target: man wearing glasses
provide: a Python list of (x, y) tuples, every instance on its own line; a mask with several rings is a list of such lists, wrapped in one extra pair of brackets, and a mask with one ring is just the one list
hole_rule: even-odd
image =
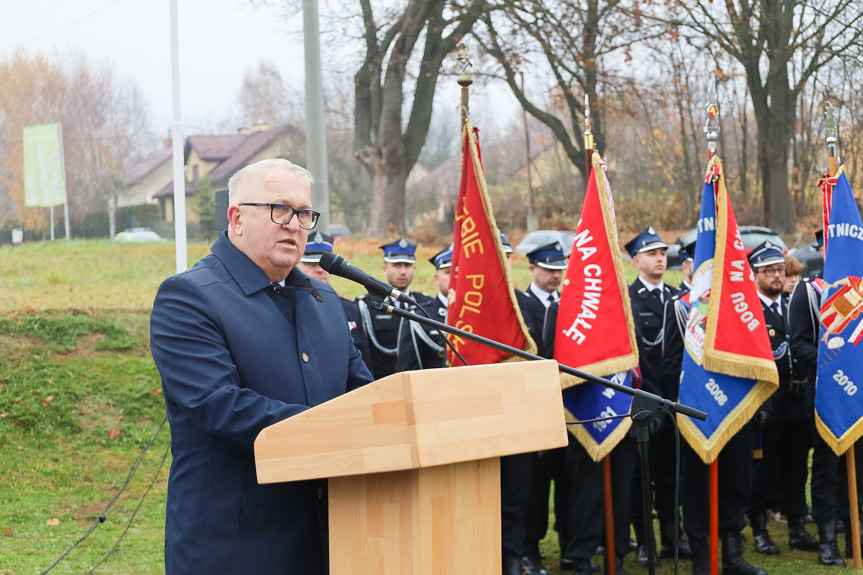
[(212, 253), (187, 271), (167, 279), (159, 288), (151, 318), (151, 351), (160, 374), (172, 435), (173, 460), (168, 487), (165, 538), (166, 574), (197, 573), (325, 574), (327, 570), (325, 483), (313, 481), (258, 485), (252, 448), (260, 430), (373, 380), (353, 343), (338, 295), (326, 284), (307, 277), (297, 266), (319, 214), (312, 209), (310, 195), (311, 174), (284, 159), (263, 160), (240, 170), (229, 180), (228, 228), (212, 246)]
[(788, 330), (788, 297), (783, 293), (786, 263), (782, 250), (766, 241), (752, 251), (748, 259), (755, 275), (755, 283), (762, 305), (765, 321), (779, 375), (780, 387), (767, 401), (756, 419), (761, 429), (763, 458), (760, 463), (760, 472), (753, 474), (753, 488), (748, 519), (753, 531), (756, 551), (763, 554), (776, 554), (781, 552), (767, 531), (766, 513), (769, 507), (787, 516), (789, 548), (818, 552), (818, 542), (805, 530), (804, 518), (808, 512), (805, 493), (808, 470), (808, 459), (810, 426), (805, 401), (805, 380), (795, 377)]

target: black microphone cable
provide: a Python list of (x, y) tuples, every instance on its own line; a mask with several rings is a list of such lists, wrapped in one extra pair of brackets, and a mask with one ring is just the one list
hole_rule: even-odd
[[(141, 452), (134, 460), (124, 483), (109, 501), (100, 515), (87, 531), (67, 549), (63, 553), (52, 565), (39, 574), (45, 575), (55, 567), (76, 547), (90, 536), (96, 528), (107, 520), (107, 513), (121, 495), (125, 491), (147, 452), (159, 436), (167, 420), (167, 413), (155, 433)], [(139, 502), (125, 529), (118, 539), (114, 546), (88, 573), (91, 573), (112, 554), (127, 532), (141, 505), (158, 477), (170, 451), (169, 444), (155, 475), (152, 481)]]

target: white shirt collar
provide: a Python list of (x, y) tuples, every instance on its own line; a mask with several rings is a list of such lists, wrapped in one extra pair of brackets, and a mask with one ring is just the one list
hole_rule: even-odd
[(448, 300), (446, 295), (441, 292), (439, 292), (437, 297), (442, 303), (445, 308), (448, 307)]
[(530, 284), (529, 289), (543, 304), (547, 309), (550, 305), (549, 298), (550, 294), (554, 296), (554, 301), (558, 301), (559, 296), (557, 291), (549, 292), (540, 288), (533, 283)]
[(774, 299), (770, 298), (759, 291), (758, 290), (758, 295), (761, 300), (767, 307), (771, 307), (773, 303), (781, 303), (778, 307), (778, 312), (781, 317), (782, 315), (781, 294)]

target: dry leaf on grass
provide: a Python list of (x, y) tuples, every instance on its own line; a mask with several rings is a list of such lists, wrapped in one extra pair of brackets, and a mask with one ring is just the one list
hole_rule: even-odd
[(57, 518), (53, 518), (46, 521), (46, 525), (52, 526), (56, 526), (60, 525), (60, 520)]
[(43, 399), (43, 406), (48, 406), (53, 400), (54, 399), (53, 396), (48, 396)]
[(108, 436), (110, 440), (114, 440), (121, 435), (121, 431), (117, 428), (111, 428), (108, 433)]

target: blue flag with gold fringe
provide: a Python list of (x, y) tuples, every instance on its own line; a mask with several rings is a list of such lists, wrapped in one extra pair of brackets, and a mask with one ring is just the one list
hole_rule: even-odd
[(859, 392), (858, 386), (863, 384), (863, 278), (863, 222), (846, 175), (842, 170), (833, 189), (824, 237), (825, 241), (824, 290), (822, 295), (819, 350), (815, 399), (816, 426), (821, 436), (837, 455), (845, 452), (863, 433), (863, 393)]
[(717, 156), (711, 160), (703, 191), (698, 225), (689, 313), (684, 334), (684, 348), (679, 395), (680, 403), (705, 411), (709, 415), (704, 422), (678, 414), (682, 434), (693, 449), (706, 464), (712, 463), (725, 445), (750, 418), (778, 386), (778, 377), (760, 302), (724, 182), (721, 160)]

